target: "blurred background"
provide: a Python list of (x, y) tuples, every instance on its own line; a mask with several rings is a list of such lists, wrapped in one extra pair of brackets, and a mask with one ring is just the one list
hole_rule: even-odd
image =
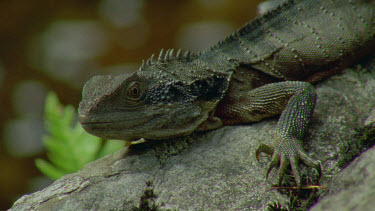
[(35, 168), (34, 158), (46, 158), (40, 136), (44, 135), (43, 116), (44, 99), (48, 91), (53, 90), (64, 104), (72, 104), (77, 108), (81, 98), (81, 90), (84, 83), (94, 75), (111, 73), (132, 72), (137, 70), (142, 60), (148, 59), (153, 53), (158, 54), (161, 48), (179, 48), (197, 51), (207, 48), (256, 16), (256, 7), (261, 0), (109, 0), (0, 0), (0, 146), (0, 211), (9, 208), (13, 202), (24, 194), (34, 192), (52, 183)]

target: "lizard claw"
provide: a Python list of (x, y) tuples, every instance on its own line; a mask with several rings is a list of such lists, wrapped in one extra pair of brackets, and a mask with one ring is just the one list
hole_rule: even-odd
[(261, 154), (262, 152), (267, 154), (272, 155), (274, 152), (274, 148), (268, 145), (261, 143), (257, 150), (256, 151), (256, 159), (259, 161), (260, 152)]
[(298, 140), (292, 138), (288, 138), (288, 140), (276, 141), (276, 147), (269, 146), (265, 144), (261, 144), (256, 151), (256, 157), (259, 162), (259, 155), (263, 152), (267, 154), (272, 155), (272, 158), (267, 170), (266, 179), (268, 179), (269, 174), (273, 168), (279, 166), (278, 177), (278, 185), (281, 186), (287, 168), (290, 164), (297, 186), (301, 188), (301, 176), (300, 171), (298, 165), (298, 161), (300, 160), (306, 165), (315, 168), (318, 172), (320, 178), (321, 174), (321, 167), (319, 162), (314, 160), (309, 156), (307, 154), (298, 143)]

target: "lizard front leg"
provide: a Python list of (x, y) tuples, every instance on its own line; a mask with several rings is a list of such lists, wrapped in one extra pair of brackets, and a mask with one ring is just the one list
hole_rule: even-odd
[(261, 152), (272, 154), (272, 158), (267, 171), (267, 177), (273, 167), (280, 165), (278, 176), (278, 183), (281, 184), (284, 174), (289, 164), (291, 165), (294, 177), (298, 186), (301, 186), (301, 178), (297, 160), (302, 160), (305, 165), (316, 168), (321, 176), (321, 170), (320, 163), (309, 157), (302, 147), (301, 141), (304, 136), (308, 126), (315, 106), (316, 98), (316, 94), (313, 86), (306, 82), (282, 82), (266, 85), (254, 91), (257, 92), (260, 98), (264, 98), (263, 94), (259, 94), (259, 92), (264, 93), (263, 90), (266, 91), (269, 100), (272, 100), (280, 98), (278, 92), (283, 91), (286, 99), (288, 99), (286, 106), (282, 112), (276, 127), (275, 134), (274, 146), (272, 147), (263, 144), (257, 149), (256, 154), (258, 159)]
[(280, 117), (275, 130), (273, 147), (262, 143), (256, 152), (257, 159), (262, 151), (268, 154), (272, 154), (272, 158), (267, 171), (267, 177), (272, 168), (280, 165), (278, 176), (278, 181), (280, 185), (286, 170), (290, 163), (295, 179), (298, 186), (301, 186), (301, 178), (298, 163), (299, 159), (308, 166), (316, 168), (320, 177), (321, 171), (320, 163), (309, 157), (302, 147), (301, 141), (304, 136), (308, 126), (315, 106), (316, 96), (314, 87), (309, 82), (293, 81), (281, 82), (268, 84), (252, 90), (243, 95), (237, 96), (228, 101), (232, 103), (227, 107), (230, 111), (225, 112), (223, 118), (224, 122), (231, 123), (248, 122), (259, 121), (260, 119), (282, 113)]

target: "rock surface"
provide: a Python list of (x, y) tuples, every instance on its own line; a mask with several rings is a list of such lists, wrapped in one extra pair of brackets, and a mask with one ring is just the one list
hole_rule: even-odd
[(365, 152), (350, 164), (350, 165), (337, 175), (329, 186), (330, 193), (312, 208), (311, 211), (320, 210), (374, 210), (375, 204), (374, 196), (375, 194), (375, 148), (373, 147)]
[[(271, 157), (263, 155), (259, 163), (255, 158), (255, 151), (261, 142), (272, 143), (272, 132), (278, 118), (273, 118), (249, 125), (226, 126), (214, 131), (198, 134), (172, 141), (157, 143), (148, 143), (136, 145), (132, 149), (126, 148), (114, 154), (88, 164), (79, 172), (64, 176), (43, 190), (24, 196), (14, 203), (12, 210), (124, 210), (135, 210), (143, 206), (155, 206), (159, 209), (196, 210), (267, 210), (268, 204), (277, 201), (284, 207), (289, 206), (289, 197), (276, 190), (266, 191), (276, 180), (276, 170), (272, 171), (267, 183), (264, 176)], [(340, 153), (340, 146), (355, 141), (356, 129), (362, 127), (363, 123), (375, 107), (375, 67), (370, 65), (366, 68), (347, 69), (342, 75), (334, 76), (316, 86), (318, 98), (311, 126), (308, 132), (304, 146), (312, 157), (321, 160), (323, 175), (320, 181), (321, 185), (328, 185), (328, 190), (322, 191), (321, 200), (312, 208), (317, 210), (334, 208), (340, 210), (360, 208), (366, 209), (375, 206), (373, 198), (375, 188), (375, 149), (373, 148), (364, 153), (343, 171), (336, 163), (346, 153)], [(304, 171), (314, 175), (314, 170), (302, 167)]]

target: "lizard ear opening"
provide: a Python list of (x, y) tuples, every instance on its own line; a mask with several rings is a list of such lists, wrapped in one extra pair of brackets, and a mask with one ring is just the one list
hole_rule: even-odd
[(127, 99), (135, 101), (140, 99), (141, 95), (142, 95), (142, 91), (139, 83), (135, 81), (131, 83), (130, 84), (126, 90), (125, 96)]

